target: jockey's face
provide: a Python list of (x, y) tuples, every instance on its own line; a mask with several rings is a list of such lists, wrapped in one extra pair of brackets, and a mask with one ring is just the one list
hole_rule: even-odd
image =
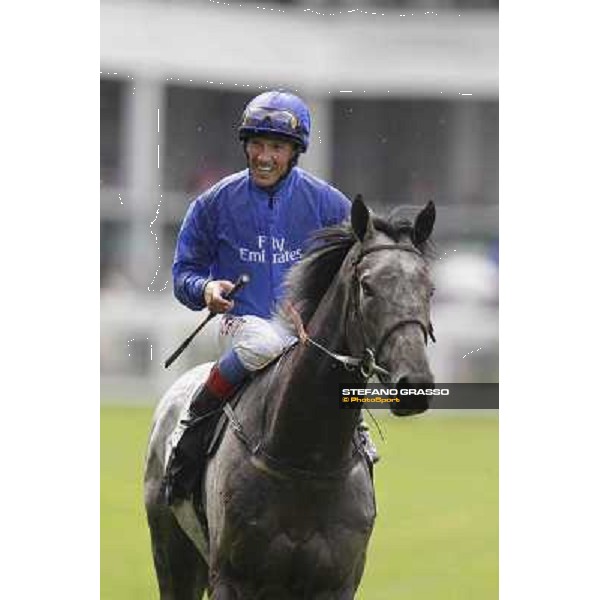
[(294, 143), (284, 139), (272, 137), (257, 136), (249, 138), (245, 146), (251, 178), (257, 186), (267, 188), (276, 184), (288, 171), (296, 150)]

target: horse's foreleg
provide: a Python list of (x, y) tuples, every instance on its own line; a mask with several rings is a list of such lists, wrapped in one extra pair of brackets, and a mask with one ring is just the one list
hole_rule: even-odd
[(160, 600), (200, 600), (207, 586), (208, 578), (208, 571), (207, 566), (202, 557), (192, 542), (181, 529), (170, 509), (167, 505), (158, 486), (156, 486), (156, 493), (146, 491), (146, 509), (151, 538), (154, 563), (160, 591)]

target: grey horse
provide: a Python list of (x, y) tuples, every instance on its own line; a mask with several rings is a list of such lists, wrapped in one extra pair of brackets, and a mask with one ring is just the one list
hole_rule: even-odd
[[(242, 389), (235, 409), (228, 410), (229, 421), (217, 451), (209, 461), (195, 505), (191, 499), (170, 507), (165, 502), (162, 485), (172, 432), (211, 365), (201, 365), (182, 376), (162, 398), (156, 410), (148, 448), (145, 475), (145, 503), (161, 600), (198, 600), (206, 590), (212, 600), (350, 600), (354, 597), (362, 576), (376, 511), (370, 467), (355, 437), (360, 408), (340, 409), (340, 384), (364, 383), (376, 367), (397, 387), (434, 383), (425, 351), (431, 333), (430, 310), (429, 238), (435, 219), (435, 206), (430, 202), (413, 220), (373, 217), (359, 195), (352, 204), (351, 222), (319, 232), (311, 250), (291, 269), (287, 282), (287, 298), (306, 327), (306, 337)], [(427, 410), (426, 399), (393, 409), (396, 415), (409, 415)]]

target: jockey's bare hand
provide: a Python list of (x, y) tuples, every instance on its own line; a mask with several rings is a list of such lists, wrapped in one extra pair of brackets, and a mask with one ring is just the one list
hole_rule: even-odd
[(204, 298), (208, 309), (214, 313), (225, 313), (232, 309), (234, 305), (234, 301), (223, 298), (223, 294), (229, 293), (235, 284), (228, 280), (215, 280), (209, 282), (204, 289)]

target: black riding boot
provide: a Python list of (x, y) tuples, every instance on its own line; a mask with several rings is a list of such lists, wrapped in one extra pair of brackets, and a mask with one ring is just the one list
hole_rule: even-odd
[(177, 426), (184, 428), (179, 440), (173, 449), (167, 467), (164, 481), (166, 501), (170, 505), (177, 501), (191, 496), (192, 492), (198, 488), (206, 463), (206, 456), (209, 444), (224, 404), (224, 400), (208, 390), (204, 385), (196, 394), (190, 405), (187, 418)]

